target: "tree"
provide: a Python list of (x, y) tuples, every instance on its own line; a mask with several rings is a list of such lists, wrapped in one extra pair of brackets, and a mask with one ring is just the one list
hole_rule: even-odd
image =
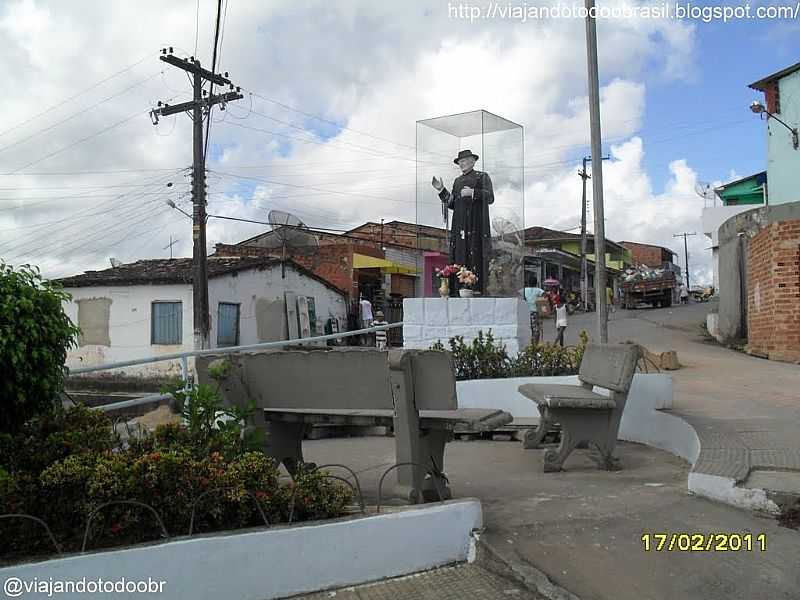
[(37, 266), (23, 265), (16, 269), (10, 265), (0, 261), (0, 432), (14, 432), (30, 418), (57, 406), (67, 370), (65, 364), (67, 351), (75, 346), (79, 330), (64, 312), (62, 303), (72, 298), (59, 285), (43, 279)]

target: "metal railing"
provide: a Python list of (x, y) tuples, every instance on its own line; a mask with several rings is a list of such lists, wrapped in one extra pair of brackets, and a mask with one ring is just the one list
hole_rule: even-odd
[(245, 345), (173, 353), (87, 367), (75, 368), (69, 368), (69, 375), (75, 375), (154, 363), (173, 360), (181, 360), (182, 379), (187, 380), (188, 374), (188, 358), (193, 357), (209, 355), (225, 354), (290, 346), (321, 342), (368, 334), (379, 331), (387, 330), (403, 326), (403, 322), (393, 323), (345, 332), (305, 338), (301, 338)]

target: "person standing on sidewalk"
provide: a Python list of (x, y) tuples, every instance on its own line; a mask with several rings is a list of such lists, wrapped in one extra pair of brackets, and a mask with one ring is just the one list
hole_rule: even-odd
[(523, 296), (528, 306), (532, 339), (532, 343), (536, 345), (540, 342), (542, 327), (542, 318), (537, 306), (537, 300), (544, 294), (544, 290), (538, 286), (538, 281), (535, 275), (530, 275), (528, 285), (523, 290)]
[(559, 297), (557, 302), (558, 302), (555, 312), (557, 334), (555, 342), (562, 347), (564, 346), (564, 333), (567, 327), (567, 309), (563, 297)]
[(688, 298), (689, 296), (688, 289), (685, 283), (681, 283), (680, 288), (680, 300), (681, 304), (688, 304)]

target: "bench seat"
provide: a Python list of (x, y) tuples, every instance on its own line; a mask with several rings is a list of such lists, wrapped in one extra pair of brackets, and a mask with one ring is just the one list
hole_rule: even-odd
[(608, 396), (598, 394), (582, 386), (567, 385), (523, 384), (517, 389), (521, 394), (541, 406), (546, 406), (550, 408), (569, 408), (584, 409), (613, 410), (616, 406), (615, 401)]

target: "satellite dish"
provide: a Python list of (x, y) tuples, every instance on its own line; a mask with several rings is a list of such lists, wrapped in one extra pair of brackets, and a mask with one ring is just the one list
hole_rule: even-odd
[(716, 197), (716, 193), (713, 187), (710, 183), (704, 182), (697, 182), (695, 185), (695, 191), (697, 195), (707, 201), (715, 201)]
[(319, 253), (319, 239), (300, 219), (291, 213), (279, 210), (270, 210), (267, 217), (275, 235), (266, 240), (265, 247), (281, 251), (282, 269), (282, 277), (285, 277), (285, 262), (287, 255), (315, 259)]

